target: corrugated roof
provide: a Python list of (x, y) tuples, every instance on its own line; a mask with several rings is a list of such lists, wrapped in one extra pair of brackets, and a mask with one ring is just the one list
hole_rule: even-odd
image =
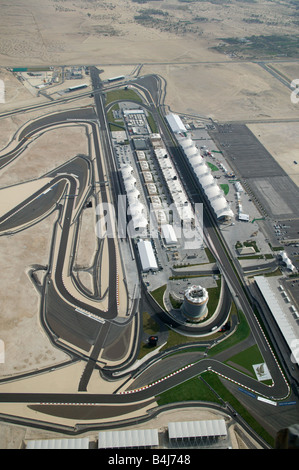
[(268, 279), (263, 276), (255, 276), (254, 279), (261, 292), (279, 327), (288, 345), (292, 350), (292, 342), (298, 339), (298, 331), (296, 333), (287, 316), (279, 305), (278, 298), (276, 294), (271, 287)]
[(158, 268), (154, 252), (150, 241), (146, 240), (140, 240), (137, 244), (143, 271), (147, 271), (151, 269), (156, 270), (158, 269)]
[(168, 423), (168, 430), (170, 439), (184, 438), (195, 438), (225, 436), (227, 435), (227, 431), (225, 421), (223, 418), (218, 420), (193, 421), (181, 422), (174, 422)]
[(158, 446), (159, 442), (158, 437), (158, 431), (155, 429), (141, 429), (139, 430), (108, 431), (99, 432), (98, 437), (98, 448), (118, 448), (141, 447), (149, 447)]
[(27, 442), (26, 448), (29, 449), (89, 449), (89, 438), (79, 438), (77, 439), (61, 439), (39, 440), (31, 440)]

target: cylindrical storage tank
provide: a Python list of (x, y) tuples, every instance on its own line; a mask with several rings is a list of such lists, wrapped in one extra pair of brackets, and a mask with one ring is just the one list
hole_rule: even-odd
[(199, 285), (194, 285), (186, 289), (184, 296), (184, 300), (181, 307), (181, 311), (188, 321), (196, 323), (200, 321), (206, 317), (208, 313), (208, 308), (207, 304), (209, 299), (207, 290), (203, 287)]

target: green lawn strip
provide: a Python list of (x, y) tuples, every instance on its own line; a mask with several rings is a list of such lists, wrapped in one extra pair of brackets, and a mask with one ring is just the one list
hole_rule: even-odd
[(107, 92), (106, 95), (106, 106), (110, 103), (114, 101), (122, 101), (131, 100), (135, 101), (139, 103), (143, 103), (141, 97), (133, 90), (129, 89), (123, 90), (125, 89), (118, 89), (120, 90), (115, 90)]
[(217, 287), (207, 288), (209, 297), (208, 302), (208, 314), (207, 319), (211, 317), (215, 312), (216, 311), (219, 300), (221, 288), (221, 279), (219, 279), (215, 282), (217, 283)]
[(227, 184), (220, 184), (220, 186), (224, 193), (224, 195), (227, 195), (229, 192), (229, 185)]
[(165, 285), (161, 286), (158, 288), (150, 292), (152, 296), (161, 307), (164, 311), (165, 309), (165, 307), (163, 297), (167, 287), (166, 283)]
[(207, 162), (207, 166), (211, 169), (212, 172), (220, 170), (219, 169), (219, 168), (213, 164), (209, 162)]
[(158, 133), (158, 128), (154, 119), (152, 115), (150, 114), (148, 114), (147, 119), (149, 125), (152, 133)]
[(205, 252), (208, 258), (210, 264), (211, 263), (215, 263), (216, 261), (215, 257), (213, 255), (209, 249), (210, 248), (205, 248)]
[(220, 404), (221, 402), (217, 397), (204, 382), (200, 381), (199, 377), (195, 377), (184, 382), (160, 394), (157, 402), (159, 406), (177, 402), (186, 401), (193, 401), (197, 400), (202, 401), (212, 402)]
[(179, 309), (181, 306), (182, 305), (182, 301), (175, 298), (170, 294), (169, 295), (169, 299), (173, 308), (175, 309)]

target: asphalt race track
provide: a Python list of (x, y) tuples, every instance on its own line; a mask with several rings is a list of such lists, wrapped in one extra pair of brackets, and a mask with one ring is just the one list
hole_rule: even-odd
[[(77, 223), (82, 207), (91, 193), (94, 180), (89, 158), (78, 156), (71, 161), (47, 175), (53, 180), (0, 219), (0, 232), (13, 231), (17, 226), (29, 225), (57, 209), (59, 216), (55, 226), (53, 238), (61, 231), (57, 255), (52, 247), (51, 260), (43, 288), (42, 305), (42, 323), (52, 341), (62, 347), (59, 337), (73, 345), (75, 349), (69, 351), (74, 360), (82, 359), (87, 363), (78, 388), (79, 392), (87, 392), (87, 386), (94, 368), (101, 369), (101, 365), (97, 362), (100, 350), (105, 348), (104, 357), (114, 360), (124, 358), (128, 348), (130, 335), (134, 335), (137, 345), (140, 338), (140, 322), (139, 315), (122, 322), (117, 322), (116, 239), (107, 237), (109, 257), (108, 308), (102, 309), (89, 303), (74, 297), (64, 284), (63, 272), (69, 261), (66, 256), (73, 225)], [(220, 272), (225, 280), (225, 296), (221, 311), (222, 319), (226, 318), (233, 298), (245, 315), (251, 331), (248, 341), (257, 344), (271, 373), (273, 386), (266, 385), (225, 364), (223, 355), (219, 354), (213, 358), (202, 357), (173, 373), (169, 364), (169, 374), (159, 361), (151, 363), (155, 371), (155, 377), (164, 377), (150, 386), (142, 385), (142, 372), (146, 370), (148, 362), (137, 372), (141, 374), (126, 392), (109, 394), (73, 393), (0, 393), (0, 403), (28, 403), (31, 409), (54, 416), (64, 416), (74, 419), (92, 419), (121, 416), (150, 404), (161, 393), (209, 369), (239, 387), (272, 400), (283, 400), (294, 395), (257, 320), (243, 284), (241, 274), (236, 271), (220, 238), (211, 213), (206, 209), (204, 219), (204, 233), (206, 242), (216, 258)], [(106, 181), (103, 159), (111, 178), (112, 188), (100, 184), (100, 197), (104, 203), (117, 196), (117, 181), (115, 177), (115, 166), (105, 114), (104, 101), (99, 73), (95, 67), (90, 67), (90, 73), (94, 90), (95, 110), (88, 108), (50, 114), (39, 119), (22, 129), (15, 149), (0, 158), (0, 168), (19, 156), (31, 136), (61, 124), (89, 125), (92, 130), (92, 140), (95, 153), (99, 180)], [(175, 143), (158, 109), (162, 94), (160, 80), (155, 75), (133, 81), (133, 86), (141, 87), (147, 99), (145, 106), (149, 109), (161, 130), (169, 151), (186, 178), (186, 183), (194, 202), (201, 202), (201, 195), (181, 152)], [(120, 371), (125, 375), (127, 366), (134, 364), (135, 357), (132, 350), (129, 358), (117, 367), (106, 370), (106, 377), (113, 381), (113, 372)], [(245, 345), (241, 344), (235, 348), (237, 353)], [(85, 316), (80, 311), (91, 314)], [(76, 349), (82, 350), (80, 355)], [(298, 406), (293, 411), (298, 412)]]

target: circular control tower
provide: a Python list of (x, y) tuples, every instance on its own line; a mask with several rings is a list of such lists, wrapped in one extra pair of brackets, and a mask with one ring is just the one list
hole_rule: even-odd
[(181, 311), (188, 321), (196, 323), (200, 321), (206, 317), (208, 313), (208, 309), (207, 305), (209, 297), (206, 289), (198, 285), (194, 285), (187, 288), (184, 294), (184, 299), (183, 303), (181, 307)]

